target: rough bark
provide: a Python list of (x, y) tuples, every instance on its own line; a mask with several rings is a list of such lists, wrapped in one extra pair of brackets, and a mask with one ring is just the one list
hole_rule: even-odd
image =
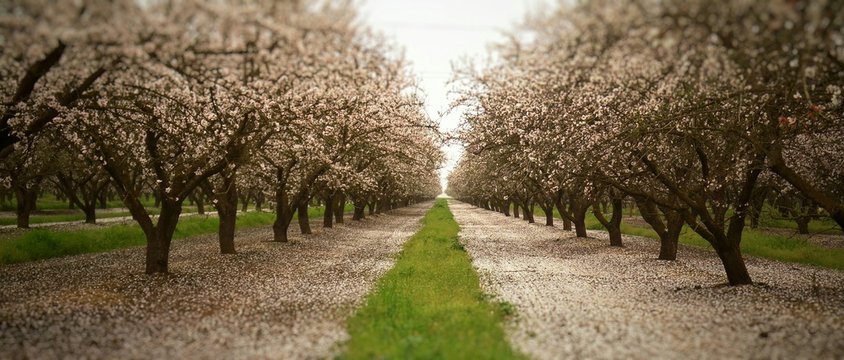
[(351, 219), (357, 221), (361, 220), (365, 218), (365, 202), (361, 200), (357, 200), (353, 202), (354, 206), (353, 218)]
[(235, 236), (237, 216), (238, 192), (235, 173), (225, 177), (221, 188), (215, 193), (217, 201), (215, 205), (220, 223), (218, 231), (219, 242), (221, 254), (236, 254), (235, 240)]
[(257, 191), (256, 195), (254, 196), (256, 211), (258, 212), (262, 212), (263, 210), (263, 205), (265, 200), (265, 196), (263, 192), (261, 191)]
[(95, 224), (96, 222), (96, 206), (92, 206), (90, 207), (86, 207), (81, 209), (83, 212), (85, 216), (85, 223), (90, 224)]
[(16, 211), (17, 220), (16, 218), (17, 227), (25, 229), (30, 227), (30, 220), (31, 212), (36, 208), (37, 191), (22, 185), (17, 185), (15, 188), (15, 193), (17, 202)]
[(545, 225), (548, 226), (554, 226), (554, 221), (553, 206), (550, 207), (546, 206), (540, 206), (543, 211), (545, 215)]
[(563, 191), (559, 191), (556, 195), (554, 199), (554, 204), (558, 211), (563, 221), (563, 229), (567, 231), (572, 231), (572, 216), (569, 212), (569, 208), (564, 204), (563, 197), (564, 194)]
[(765, 199), (770, 191), (770, 187), (761, 187), (753, 191), (754, 193), (751, 199), (751, 204), (749, 208), (750, 226), (753, 230), (759, 227), (759, 221), (761, 214), (765, 201)]
[(334, 217), (337, 224), (344, 224), (344, 216), (347, 199), (345, 194), (339, 193), (341, 194), (336, 195), (336, 201), (334, 209)]
[(182, 206), (181, 202), (170, 199), (162, 199), (161, 210), (156, 225), (144, 230), (147, 241), (146, 256), (146, 274), (165, 273), (169, 272), (169, 253), (173, 235), (182, 210)]
[(335, 205), (334, 196), (334, 192), (330, 192), (326, 195), (325, 206), (324, 204), (323, 225), (324, 228), (333, 228), (334, 214)]
[(299, 227), (302, 234), (310, 234), (312, 233), (309, 222), (308, 209), (308, 201), (304, 200), (300, 201), (297, 207), (297, 215)]
[[(676, 260), (679, 236), (685, 222), (683, 216), (676, 210), (665, 208), (658, 208), (655, 203), (646, 199), (646, 198), (634, 198), (636, 204), (639, 208), (643, 218), (660, 237), (660, 250), (658, 260)], [(659, 211), (661, 211), (665, 220), (660, 217)]]
[(191, 195), (190, 199), (197, 208), (197, 212), (200, 216), (205, 214), (204, 200), (204, 196), (195, 193)]
[(619, 198), (611, 198), (612, 214), (610, 219), (606, 218), (601, 208), (597, 202), (593, 203), (593, 213), (598, 220), (606, 229), (608, 233), (610, 241), (610, 246), (614, 246), (619, 247), (623, 246), (621, 231), (620, 227), (622, 218), (623, 206), (623, 199)]
[(719, 246), (716, 251), (725, 269), (728, 279), (729, 285), (735, 285), (752, 284), (752, 280), (748, 272), (739, 248), (739, 245), (736, 241), (734, 244)]
[(250, 197), (248, 192), (244, 190), (243, 195), (242, 193), (240, 197), (241, 203), (241, 210), (242, 212), (246, 212), (248, 210), (249, 200)]
[(732, 202), (735, 214), (730, 218), (728, 226), (724, 227), (724, 222), (719, 220), (721, 209), (710, 209), (705, 198), (699, 198), (684, 190), (676, 183), (662, 172), (656, 164), (643, 154), (640, 159), (650, 172), (681, 201), (691, 209), (683, 214), (687, 223), (697, 233), (712, 245), (722, 262), (730, 285), (734, 286), (739, 285), (752, 284), (752, 280), (743, 261), (740, 249), (741, 236), (744, 228), (749, 204), (765, 159), (765, 154), (758, 154), (745, 173), (745, 177), (740, 190)]
[(574, 216), (573, 223), (575, 227), (576, 237), (588, 237), (587, 232), (585, 221), (586, 216), (587, 208), (586, 206), (577, 206), (572, 208), (572, 211)]
[(276, 219), (273, 225), (274, 241), (277, 242), (288, 242), (288, 238), (287, 233), (293, 216), (291, 207), (288, 201), (288, 196), (285, 187), (286, 181), (286, 177), (283, 170), (277, 169), (277, 180), (275, 197), (276, 209)]

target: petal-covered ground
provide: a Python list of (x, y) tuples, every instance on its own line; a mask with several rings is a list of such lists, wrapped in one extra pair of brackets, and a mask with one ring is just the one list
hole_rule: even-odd
[(516, 314), (508, 325), (510, 341), (522, 352), (536, 359), (579, 358), (629, 358), (642, 359), (665, 358), (844, 358), (844, 272), (747, 257), (747, 265), (756, 285), (736, 287), (725, 286), (726, 277), (716, 254), (705, 249), (681, 247), (677, 261), (657, 261), (658, 241), (625, 235), (625, 248), (610, 248), (603, 232), (589, 232), (590, 239), (576, 238), (573, 233), (523, 221), (452, 200), (450, 207), (461, 228), (461, 240), (479, 272), (484, 290), (515, 306)]
[(0, 358), (282, 358), (286, 359), (331, 357), (337, 352), (337, 344), (347, 339), (344, 323), (379, 277), (391, 267), (402, 244), (420, 227), (419, 220), (430, 207), (430, 202), (396, 210), (359, 222), (350, 221), (331, 229), (323, 229), (314, 223), (315, 235), (301, 236), (293, 225), (290, 244), (271, 243), (272, 234), (269, 228), (247, 230), (239, 233), (236, 241), (239, 255), (219, 255), (216, 236), (206, 236), (174, 241), (171, 256), (171, 275), (151, 277), (142, 273), (143, 247), (105, 253), (82, 255), (0, 267)]

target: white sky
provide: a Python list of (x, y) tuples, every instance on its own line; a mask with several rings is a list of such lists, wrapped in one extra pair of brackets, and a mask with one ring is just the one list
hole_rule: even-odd
[[(524, 18), (525, 14), (546, 10), (553, 0), (362, 0), (361, 19), (406, 50), (407, 59), (413, 64), (413, 71), (420, 79), (420, 85), (427, 96), (426, 106), (429, 116), (440, 121), (441, 131), (453, 130), (459, 123), (461, 114), (454, 112), (441, 117), (449, 105), (447, 82), (451, 74), (451, 64), (466, 56), (480, 60), (484, 58), (488, 44), (503, 40), (502, 31), (510, 29)], [(444, 149), (448, 157), (448, 163), (441, 173), (441, 181), (445, 186), (445, 178), (459, 158), (462, 150), (459, 146), (450, 146)]]

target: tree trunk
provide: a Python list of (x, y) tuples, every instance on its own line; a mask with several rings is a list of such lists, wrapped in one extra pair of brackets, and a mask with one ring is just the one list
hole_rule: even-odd
[(573, 222), (575, 227), (576, 237), (587, 237), (587, 231), (585, 221), (586, 214), (587, 210), (587, 206), (577, 206), (574, 210), (574, 217)]
[(514, 218), (520, 218), (520, 214), (518, 202), (514, 202), (513, 205), (513, 214)]
[(801, 215), (803, 216), (798, 216), (795, 220), (796, 223), (798, 228), (798, 233), (801, 234), (809, 234), (809, 224), (811, 220), (811, 216)]
[(623, 246), (622, 239), (621, 229), (620, 229), (623, 212), (623, 198), (613, 198), (611, 201), (612, 209), (612, 213), (611, 218), (609, 224), (608, 230), (610, 237), (610, 246), (614, 246), (619, 247)]
[(357, 221), (364, 219), (365, 215), (365, 206), (364, 202), (360, 201), (354, 201), (354, 207), (353, 220), (359, 220)]
[(218, 215), (219, 222), (218, 237), (221, 254), (236, 254), (235, 240), (235, 236), (237, 216), (238, 194), (235, 175), (224, 178), (223, 187), (215, 195), (217, 201), (215, 205)]
[(327, 194), (324, 207), (323, 222), (323, 228), (332, 228), (334, 219), (334, 210), (335, 206), (334, 195), (330, 191), (328, 196)]
[(367, 203), (368, 213), (368, 215), (372, 216), (375, 212), (376, 203), (375, 201), (371, 201)]
[(262, 191), (258, 191), (256, 196), (255, 197), (255, 201), (256, 211), (258, 212), (262, 212), (263, 210), (263, 204), (265, 200), (265, 196), (263, 192)]
[(734, 243), (736, 245), (716, 246), (715, 249), (722, 262), (727, 275), (729, 284), (734, 286), (739, 285), (752, 284), (752, 280), (748, 272), (742, 257), (738, 243)]
[(572, 231), (572, 226), (570, 217), (567, 213), (567, 210), (563, 203), (562, 198), (562, 194), (558, 193), (555, 199), (555, 205), (562, 219), (563, 223), (563, 229), (567, 231)]
[(162, 199), (161, 208), (157, 224), (148, 231), (144, 231), (147, 239), (146, 258), (146, 274), (167, 273), (169, 270), (169, 253), (173, 235), (179, 219), (182, 209), (182, 204), (178, 201), (167, 199)]
[(799, 206), (799, 209), (795, 209), (795, 215), (796, 213), (795, 220), (798, 226), (798, 234), (809, 234), (809, 225), (812, 219), (817, 216), (817, 207), (811, 200), (803, 199), (798, 202)]
[(751, 199), (751, 203), (749, 208), (750, 226), (753, 230), (759, 227), (759, 221), (766, 197), (769, 192), (770, 191), (768, 187), (760, 187), (755, 190)]
[(510, 215), (510, 209), (511, 203), (508, 199), (507, 201), (504, 201), (503, 212), (504, 215), (509, 217)]
[(200, 215), (205, 215), (204, 198), (204, 196), (200, 195), (195, 195), (193, 200), (197, 208), (197, 213)]
[(612, 214), (610, 219), (606, 218), (602, 209), (597, 202), (593, 203), (592, 210), (593, 208), (593, 213), (596, 218), (607, 230), (610, 242), (610, 246), (614, 246), (619, 247), (623, 246), (621, 230), (620, 230), (623, 208), (623, 201), (620, 197), (611, 199), (612, 209)]
[(675, 211), (665, 212), (666, 221), (665, 231), (659, 232), (660, 240), (660, 250), (658, 258), (660, 260), (676, 260), (678, 247), (679, 236), (684, 224), (683, 218)]
[(285, 187), (285, 179), (283, 171), (279, 169), (277, 172), (277, 181), (275, 198), (276, 206), (276, 219), (273, 225), (274, 239), (275, 242), (288, 242), (288, 238), (287, 234), (289, 226), (292, 220), (292, 210), (288, 201), (288, 196)]
[(104, 191), (97, 196), (99, 203), (100, 208), (105, 210), (108, 206), (107, 201), (108, 203), (108, 191)]
[(298, 221), (301, 233), (304, 234), (312, 234), (309, 222), (308, 209), (308, 201), (302, 201), (298, 204), (297, 213)]
[(25, 229), (30, 227), (30, 219), (31, 213), (35, 208), (37, 192), (32, 189), (29, 189), (24, 186), (15, 186), (15, 193), (17, 201), (16, 213), (17, 217), (17, 227)]
[(545, 225), (548, 226), (554, 226), (554, 221), (553, 206), (549, 207), (545, 206), (541, 207), (545, 214), (546, 221)]
[(335, 223), (340, 224), (344, 224), (344, 216), (346, 204), (347, 200), (345, 194), (340, 194), (336, 195), (336, 203), (334, 209)]
[(244, 193), (241, 197), (242, 204), (241, 205), (241, 210), (242, 212), (246, 212), (248, 210), (249, 200), (249, 195), (247, 191), (244, 191)]
[(528, 202), (525, 206), (524, 212), (530, 216), (528, 219), (528, 223), (532, 224), (536, 222), (536, 218), (533, 216), (535, 215), (533, 211), (533, 201), (528, 201)]
[(86, 206), (81, 209), (84, 212), (85, 216), (85, 223), (90, 224), (95, 224), (96, 222), (96, 204), (91, 204), (90, 206)]

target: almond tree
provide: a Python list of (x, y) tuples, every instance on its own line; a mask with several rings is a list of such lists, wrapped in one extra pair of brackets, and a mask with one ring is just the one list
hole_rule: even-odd
[[(715, 7), (705, 2), (617, 3), (593, 0), (535, 20), (526, 41), (516, 35), (500, 49), (495, 64), (466, 78), (458, 104), (469, 105), (466, 129), (461, 136), (473, 156), (469, 160), (490, 162), (482, 166), (460, 164), (474, 169), (505, 169), (519, 175), (518, 186), (534, 197), (546, 182), (561, 198), (575, 189), (560, 213), (573, 219), (584, 212), (584, 205), (569, 213), (565, 208), (590, 203), (597, 217), (619, 241), (621, 196), (632, 196), (662, 240), (660, 258), (674, 258), (680, 226), (685, 223), (714, 246), (732, 285), (751, 283), (739, 247), (751, 201), (758, 196), (758, 181), (768, 167), (835, 217), (840, 211), (840, 196), (834, 184), (841, 171), (822, 176), (825, 163), (842, 169), (835, 139), (840, 139), (840, 93), (835, 84), (841, 78), (840, 46), (833, 40), (841, 37), (839, 2), (744, 2)], [(477, 183), (484, 173), (473, 174), (471, 179), (461, 179), (468, 172), (458, 172), (456, 189), (479, 196), (466, 188)], [(614, 218), (606, 219), (597, 203), (608, 195), (614, 205)], [(494, 171), (485, 176), (501, 178)], [(802, 160), (790, 161), (785, 154)]]

